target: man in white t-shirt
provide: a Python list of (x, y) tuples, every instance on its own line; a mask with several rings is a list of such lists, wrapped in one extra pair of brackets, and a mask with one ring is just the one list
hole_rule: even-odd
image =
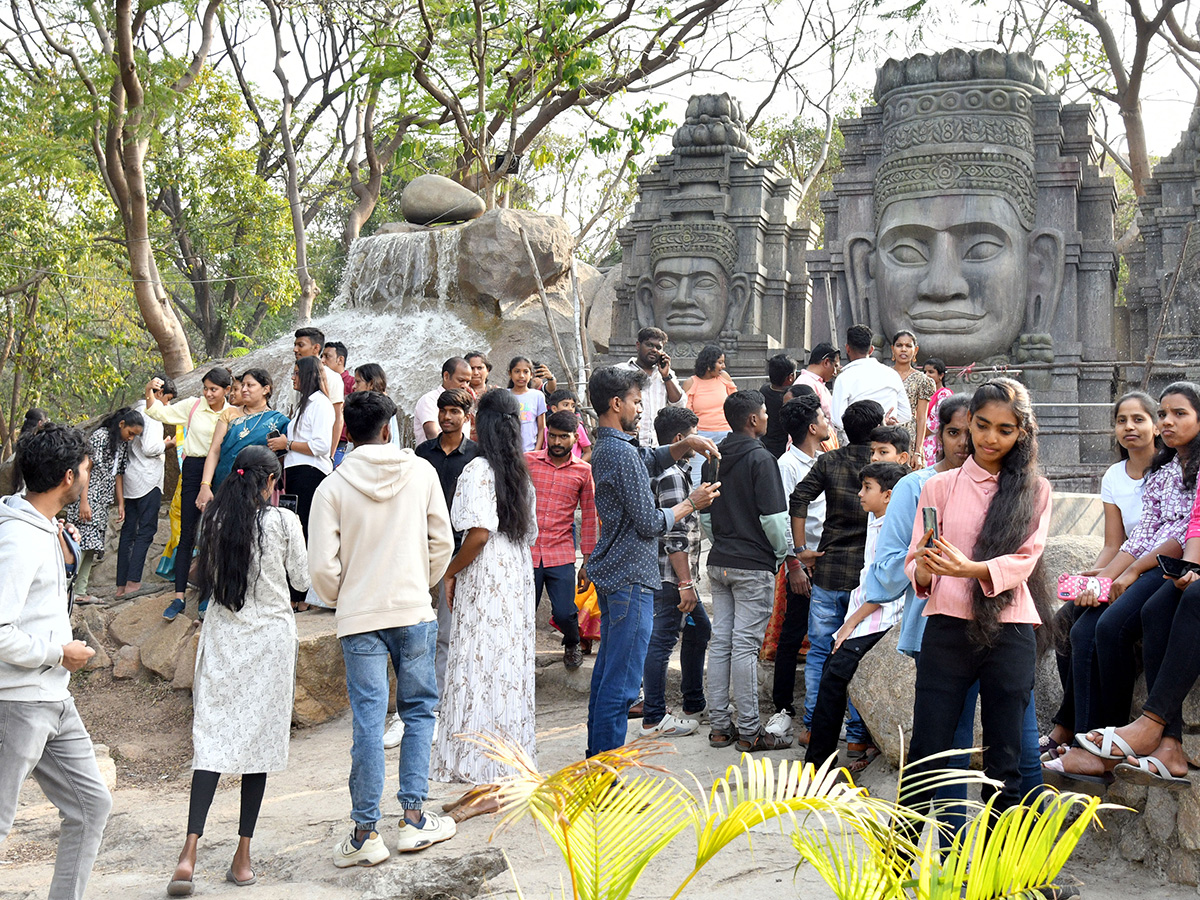
[(665, 406), (683, 406), (686, 401), (678, 380), (671, 367), (671, 359), (665, 348), (668, 340), (665, 332), (655, 326), (648, 326), (639, 331), (636, 345), (637, 355), (624, 363), (618, 364), (617, 368), (642, 372), (645, 377), (642, 393), (642, 413), (638, 434), (639, 446), (653, 448), (658, 446), (654, 423), (658, 411)]
[[(445, 390), (464, 389), (469, 391), (472, 374), (471, 366), (463, 357), (452, 357), (444, 362), (442, 368), (442, 384), (426, 393), (414, 405), (413, 417), (414, 447), (439, 435), (437, 400)], [(470, 422), (464, 424), (463, 432), (466, 437), (470, 437)]]
[[(322, 363), (321, 368), (325, 386), (325, 391), (334, 408), (335, 416), (330, 444), (333, 449), (337, 447), (343, 428), (343, 406), (345, 395), (345, 387), (341, 376)], [(293, 351), (296, 359), (308, 356), (321, 359), (326, 337), (318, 328), (304, 327), (295, 331)], [(293, 391), (293, 410), (299, 405), (299, 396)]]
[(905, 424), (912, 419), (912, 412), (902, 380), (895, 370), (872, 358), (871, 330), (868, 326), (859, 324), (850, 327), (847, 332), (846, 351), (849, 361), (841, 370), (835, 381), (832, 393), (832, 423), (843, 437), (842, 416), (849, 404), (862, 400), (874, 400), (884, 408), (884, 424)]

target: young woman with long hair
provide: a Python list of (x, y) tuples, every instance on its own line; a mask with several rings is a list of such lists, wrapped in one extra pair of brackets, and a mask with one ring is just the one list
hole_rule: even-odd
[(919, 346), (912, 332), (902, 330), (893, 335), (891, 343), (891, 352), (895, 370), (902, 380), (912, 413), (911, 419), (904, 424), (910, 435), (911, 467), (917, 469), (924, 467), (923, 449), (929, 429), (929, 409), (933, 395), (937, 389), (935, 383), (923, 370), (915, 367)]
[[(725, 398), (738, 389), (726, 371), (725, 352), (719, 345), (711, 344), (703, 347), (696, 358), (693, 375), (680, 385), (686, 396), (686, 406), (697, 414), (699, 421), (697, 433), (718, 443), (732, 431), (725, 418), (723, 408)], [(703, 457), (697, 454), (692, 463), (690, 472), (692, 488), (698, 488)]]
[(204, 375), (202, 396), (177, 400), (168, 405), (161, 402), (155, 392), (163, 387), (163, 379), (153, 378), (145, 387), (146, 415), (167, 425), (184, 425), (186, 430), (183, 448), (184, 457), (180, 474), (180, 533), (175, 552), (174, 580), (176, 596), (164, 611), (163, 618), (171, 621), (186, 608), (184, 600), (201, 511), (195, 503), (202, 487), (204, 468), (220, 416), (225, 411), (227, 394), (232, 380), (227, 369), (215, 366)]
[(235, 399), (239, 406), (228, 406), (219, 418), (205, 463), (202, 486), (196, 502), (202, 511), (212, 499), (216, 490), (229, 474), (239, 453), (248, 446), (267, 446), (268, 434), (285, 431), (290, 420), (282, 413), (270, 408), (275, 386), (267, 370), (253, 367), (234, 380), (241, 385), (240, 396)]
[[(1197, 471), (1200, 467), (1200, 386), (1189, 382), (1174, 382), (1161, 392), (1157, 412), (1162, 444), (1144, 474), (1141, 519), (1118, 552), (1098, 574), (1113, 579), (1109, 602), (1096, 608), (1099, 612), (1081, 616), (1071, 629), (1072, 656), (1086, 651), (1084, 645), (1091, 630), (1093, 662), (1089, 669), (1073, 665), (1076, 702), (1074, 725), (1077, 736), (1107, 723), (1125, 724), (1129, 719), (1137, 670), (1136, 644), (1143, 636), (1143, 609), (1164, 583), (1157, 556), (1180, 557), (1197, 488)], [(1060, 758), (1060, 765), (1047, 766), (1066, 781), (1089, 783), (1112, 781), (1112, 769), (1124, 754), (1107, 761), (1082, 746), (1069, 748)]]
[[(1157, 425), (1157, 402), (1145, 392), (1135, 391), (1121, 396), (1113, 406), (1114, 429), (1120, 460), (1109, 467), (1102, 478), (1101, 491), (1104, 513), (1104, 544), (1092, 568), (1079, 574), (1096, 577), (1117, 555), (1142, 518), (1144, 476), (1157, 452), (1163, 448)], [(1040, 740), (1048, 780), (1055, 781), (1063, 766), (1053, 761), (1069, 748), (1077, 731), (1093, 725), (1089, 711), (1094, 660), (1093, 645), (1096, 622), (1104, 609), (1095, 593), (1085, 591), (1071, 603), (1065, 603), (1057, 616), (1057, 661), (1064, 692), (1063, 701), (1054, 717), (1052, 731)]]
[(241, 886), (255, 882), (249, 847), (265, 790), (267, 773), (286, 769), (298, 639), (290, 604), (289, 583), (303, 589), (309, 585), (307, 555), (298, 517), (291, 511), (271, 506), (269, 500), (282, 471), (276, 454), (260, 444), (239, 451), (230, 473), (204, 511), (198, 566), (198, 587), (215, 601), (200, 632), (193, 687), (193, 773), (186, 840), (167, 892), (173, 896), (190, 896), (199, 842), (221, 773), (242, 775), (239, 841), (225, 880)]
[(97, 552), (104, 550), (110, 507), (116, 505), (118, 522), (124, 522), (123, 474), (129, 451), (129, 442), (142, 433), (144, 426), (143, 416), (136, 410), (126, 407), (109, 414), (92, 433), (89, 439), (89, 453), (92, 463), (90, 469), (81, 470), (82, 494), (79, 500), (67, 506), (64, 512), (66, 521), (77, 527), (82, 555), (78, 563), (75, 583), (76, 603), (84, 604), (101, 602), (88, 592), (90, 574)]
[(285, 492), (297, 496), (297, 512), (306, 535), (312, 498), (321, 481), (332, 472), (332, 453), (331, 438), (335, 415), (334, 407), (325, 392), (321, 362), (314, 357), (302, 357), (296, 360), (291, 381), (300, 398), (285, 434), (269, 439), (267, 445), (271, 450), (287, 452), (283, 460)]
[[(1002, 784), (996, 804), (1001, 811), (1021, 801), (1021, 729), (1033, 688), (1037, 650), (1035, 627), (1045, 620), (1027, 584), (1040, 560), (1050, 521), (1050, 483), (1038, 471), (1037, 425), (1027, 389), (1011, 379), (999, 378), (980, 385), (972, 397), (969, 422), (970, 456), (960, 468), (933, 476), (922, 488), (917, 509), (935, 508), (939, 537), (916, 516), (905, 569), (919, 597), (927, 597), (924, 613), (927, 621), (918, 659), (912, 742), (908, 754), (920, 772), (942, 766), (942, 761), (924, 762), (929, 756), (951, 749), (968, 690), (978, 680), (984, 726), (984, 769), (989, 776)], [(911, 779), (899, 801), (919, 809), (931, 801), (934, 793)]]
[(921, 449), (923, 453), (925, 466), (933, 466), (939, 459), (939, 448), (937, 434), (939, 426), (939, 408), (942, 401), (954, 395), (952, 390), (944, 385), (944, 380), (947, 370), (945, 362), (938, 358), (930, 358), (923, 365), (923, 371), (933, 382), (935, 389), (928, 403), (928, 413), (926, 419), (926, 436)]
[[(365, 363), (354, 370), (354, 391), (372, 391), (387, 395), (388, 391), (388, 385), (386, 374), (381, 366), (376, 363)], [(397, 417), (393, 416), (389, 422), (390, 428), (390, 443), (398, 447), (402, 446), (401, 434)]]
[(445, 809), (457, 820), (497, 809), (493, 783), (505, 773), (502, 765), (486, 757), (484, 749), (461, 738), (463, 734), (490, 733), (508, 737), (535, 759), (534, 700), (534, 636), (535, 602), (531, 548), (538, 535), (534, 493), (522, 449), (520, 406), (509, 391), (489, 391), (479, 401), (476, 438), (481, 454), (463, 468), (451, 508), (452, 527), (465, 536), (445, 575), (445, 594), (452, 610), (450, 641), (441, 706), (441, 724), (434, 743), (431, 776), (434, 780), (466, 782), (477, 786)]

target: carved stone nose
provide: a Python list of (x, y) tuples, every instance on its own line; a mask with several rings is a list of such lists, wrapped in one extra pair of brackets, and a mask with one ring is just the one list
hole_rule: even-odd
[(953, 238), (945, 233), (936, 235), (931, 247), (931, 260), (925, 277), (919, 285), (919, 299), (934, 302), (947, 302), (966, 299), (970, 289), (961, 271), (961, 262), (958, 255), (955, 251)]

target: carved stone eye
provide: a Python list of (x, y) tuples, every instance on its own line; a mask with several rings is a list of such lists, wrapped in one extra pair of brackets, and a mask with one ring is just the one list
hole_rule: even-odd
[(993, 258), (1000, 254), (1005, 249), (1005, 245), (1001, 242), (991, 238), (974, 238), (963, 254), (963, 259), (969, 261), (985, 261)]
[(902, 243), (894, 246), (890, 249), (889, 254), (893, 260), (904, 265), (921, 265), (928, 262), (928, 258), (926, 254), (914, 244), (906, 243)]

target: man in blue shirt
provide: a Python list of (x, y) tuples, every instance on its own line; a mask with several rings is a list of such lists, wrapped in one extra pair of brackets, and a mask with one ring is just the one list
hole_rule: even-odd
[(719, 483), (700, 485), (687, 499), (668, 510), (657, 508), (649, 477), (660, 473), (691, 451), (719, 459), (715, 443), (695, 434), (665, 448), (639, 448), (636, 437), (642, 412), (641, 390), (644, 374), (607, 366), (596, 370), (589, 381), (589, 396), (598, 418), (592, 461), (596, 511), (601, 523), (601, 536), (589, 560), (588, 575), (596, 587), (601, 618), (601, 641), (594, 667), (589, 701), (587, 757), (625, 744), (628, 708), (637, 698), (652, 628), (654, 594), (662, 585), (658, 560), (658, 539), (687, 514), (708, 507), (719, 492)]

